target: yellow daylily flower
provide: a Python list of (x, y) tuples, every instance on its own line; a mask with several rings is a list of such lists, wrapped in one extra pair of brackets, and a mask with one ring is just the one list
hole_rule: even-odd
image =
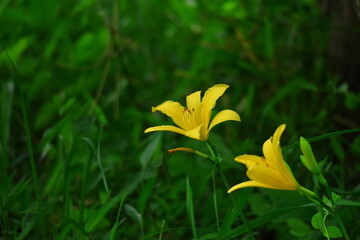
[(294, 177), (289, 167), (285, 162), (283, 158), (280, 146), (280, 138), (282, 134), (285, 129), (286, 125), (282, 123), (276, 130), (273, 136), (266, 141), (263, 145), (263, 151), (264, 157), (260, 157), (255, 155), (241, 155), (235, 158), (235, 161), (239, 162), (246, 165), (247, 169), (247, 175), (251, 180), (236, 185), (229, 189), (228, 193), (241, 188), (250, 187), (259, 187), (275, 189), (301, 191), (302, 187), (298, 183)]
[(152, 112), (159, 111), (172, 118), (173, 122), (179, 127), (169, 125), (165, 125), (147, 128), (144, 133), (158, 131), (169, 131), (174, 132), (196, 139), (204, 141), (208, 140), (208, 133), (214, 126), (222, 122), (231, 120), (236, 121), (240, 121), (240, 116), (235, 112), (231, 110), (224, 110), (220, 112), (210, 121), (212, 110), (215, 106), (217, 100), (225, 91), (229, 86), (225, 84), (217, 84), (207, 90), (201, 101), (201, 91), (198, 91), (187, 96), (186, 101), (187, 106), (183, 107), (180, 103), (172, 101), (166, 101), (156, 107), (152, 107)]

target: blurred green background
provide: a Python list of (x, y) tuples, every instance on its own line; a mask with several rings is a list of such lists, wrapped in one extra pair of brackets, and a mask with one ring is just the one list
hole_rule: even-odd
[[(193, 191), (196, 222), (200, 236), (217, 231), (213, 205), (211, 168), (196, 157), (187, 153), (166, 154), (167, 149), (183, 146), (206, 151), (205, 143), (171, 133), (158, 133), (144, 134), (146, 127), (170, 123), (169, 119), (159, 113), (151, 113), (151, 108), (167, 100), (179, 101), (184, 104), (186, 95), (198, 90), (204, 91), (216, 83), (224, 83), (231, 86), (216, 104), (215, 112), (226, 108), (236, 110), (242, 118), (242, 123), (227, 122), (213, 129), (209, 137), (223, 157), (225, 170), (231, 185), (246, 180), (245, 167), (232, 161), (235, 156), (246, 153), (261, 154), (262, 143), (271, 136), (278, 125), (286, 122), (287, 128), (282, 141), (283, 146), (297, 142), (299, 136), (312, 137), (344, 129), (359, 128), (360, 81), (360, 20), (357, 14), (355, 1), (236, 0), (130, 0), (126, 1), (106, 0), (51, 1), (1, 0), (0, 5), (0, 32), (1, 114), (0, 239), (142, 239), (191, 239), (192, 235), (185, 204), (186, 178), (187, 174)], [(355, 133), (318, 141), (313, 144), (315, 154), (326, 170), (328, 181), (345, 198), (359, 202), (360, 137)], [(257, 239), (322, 239), (322, 235), (311, 229), (310, 220), (314, 209), (301, 209), (256, 228)], [(255, 189), (238, 195), (248, 218), (252, 219), (271, 210), (308, 202), (294, 193), (271, 190)], [(241, 224), (233, 210), (226, 191), (217, 176), (215, 186), (220, 219), (224, 232)], [(312, 177), (299, 162), (299, 148), (293, 148), (283, 153), (299, 182), (312, 189)], [(358, 208), (348, 207), (341, 212), (350, 235), (354, 238), (360, 234), (358, 229), (351, 228), (360, 224)]]

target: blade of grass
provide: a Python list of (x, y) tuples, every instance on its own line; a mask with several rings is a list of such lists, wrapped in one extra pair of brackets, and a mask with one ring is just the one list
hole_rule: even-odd
[(189, 178), (187, 175), (186, 182), (186, 204), (188, 215), (190, 221), (193, 234), (194, 239), (197, 239), (197, 235), (195, 222), (194, 211), (193, 200), (193, 196), (191, 186), (189, 182)]
[[(182, 230), (186, 231), (191, 229), (191, 227), (176, 227), (178, 228), (173, 228), (165, 229), (161, 231), (159, 231), (153, 232), (141, 238), (140, 239), (140, 240), (153, 239), (153, 236), (159, 235), (162, 231), (162, 233), (174, 231)], [(217, 236), (218, 234), (218, 233), (213, 231), (213, 230), (201, 228), (197, 228), (198, 232), (204, 232)], [(201, 239), (203, 238), (199, 238), (197, 240)], [(214, 237), (213, 239), (215, 239)]]
[(136, 208), (131, 205), (127, 204), (125, 206), (125, 210), (128, 216), (136, 223), (140, 226), (141, 236), (145, 235), (144, 234), (144, 227), (143, 220), (142, 216)]
[[(249, 221), (249, 224), (252, 230), (274, 219), (284, 215), (296, 209), (307, 207), (313, 207), (316, 205), (312, 203), (309, 204), (305, 204), (303, 205), (286, 208), (276, 210), (268, 213)], [(242, 225), (225, 233), (215, 239), (219, 240), (223, 240), (232, 239), (247, 232), (247, 231), (244, 225)]]
[[(40, 203), (40, 197), (38, 179), (35, 162), (33, 148), (31, 140), (31, 133), (28, 119), (28, 115), (26, 109), (24, 95), (24, 91), (21, 86), (19, 86), (20, 100), (21, 113), (23, 118), (23, 123), (25, 131), (27, 143), (28, 152), (30, 160), (31, 167), (32, 177), (34, 184), (34, 190), (36, 197), (36, 207), (39, 208), (41, 204)], [(0, 47), (5, 53), (15, 73), (16, 78), (15, 79), (19, 80), (19, 75), (18, 71), (7, 50), (3, 47), (1, 43), (0, 42)]]
[(162, 236), (163, 230), (165, 224), (165, 220), (162, 220), (162, 223), (159, 236), (159, 240), (162, 240)]
[(0, 149), (1, 157), (0, 165), (1, 169), (1, 176), (4, 176), (6, 172), (8, 165), (8, 160), (9, 138), (10, 126), (11, 110), (13, 101), (14, 89), (14, 83), (10, 81), (5, 84), (3, 84), (1, 93), (0, 108), (1, 113), (0, 116), (0, 124), (1, 128), (0, 137), (0, 143), (1, 151)]
[(74, 220), (70, 218), (64, 218), (64, 220), (61, 225), (61, 229), (63, 229), (59, 236), (58, 235), (58, 239), (65, 239), (68, 237), (67, 234), (71, 229), (71, 226), (75, 227), (75, 229), (78, 229), (84, 236), (88, 237), (89, 235), (89, 234), (84, 228), (81, 224)]
[[(351, 129), (339, 131), (335, 131), (335, 132), (328, 133), (318, 136), (310, 138), (307, 138), (307, 141), (310, 142), (314, 142), (329, 138), (336, 136), (347, 134), (351, 133), (360, 132), (360, 128), (354, 128), (356, 129)], [(287, 146), (283, 147), (284, 150), (286, 150), (290, 149), (299, 145), (299, 142), (296, 142)]]
[(96, 155), (98, 163), (102, 178), (105, 189), (108, 196), (109, 198), (110, 196), (110, 195), (108, 187), (106, 178), (105, 173), (102, 166), (101, 162), (100, 151), (100, 147), (101, 137), (103, 129), (103, 125), (101, 125), (98, 138), (97, 147)]
[(120, 193), (111, 199), (104, 205), (99, 209), (97, 210), (96, 215), (95, 215), (88, 219), (88, 221), (86, 224), (85, 229), (87, 232), (91, 232), (95, 227), (114, 206), (122, 199), (124, 194), (122, 193)]
[(81, 189), (80, 211), (79, 220), (80, 223), (84, 223), (84, 211), (85, 199), (87, 191), (88, 182), (90, 169), (91, 162), (93, 158), (93, 144), (92, 144), (90, 139), (85, 137), (81, 139), (83, 140), (90, 145), (90, 153), (84, 167), (83, 171), (83, 181)]
[(110, 235), (109, 240), (111, 240), (115, 239), (116, 231), (119, 226), (122, 223), (120, 222), (119, 221), (120, 215), (122, 207), (122, 206), (127, 195), (127, 193), (124, 193), (124, 194), (121, 200), (117, 216), (117, 218), (115, 222), (113, 227), (112, 228)]

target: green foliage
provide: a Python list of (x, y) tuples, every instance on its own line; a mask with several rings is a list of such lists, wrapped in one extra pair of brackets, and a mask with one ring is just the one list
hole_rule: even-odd
[[(288, 125), (282, 144), (285, 158), (299, 182), (310, 189), (321, 189), (312, 183), (313, 177), (300, 163), (299, 136), (305, 136), (310, 142), (321, 169), (336, 195), (332, 195), (325, 202), (335, 204), (352, 240), (359, 235), (359, 197), (360, 146), (358, 109), (360, 105), (360, 95), (355, 85), (333, 72), (328, 62), (331, 22), (315, 0), (295, 1), (244, 0), (128, 1), (103, 0), (61, 1), (31, 0), (2, 0), (0, 6), (0, 239), (201, 239), (238, 239), (247, 237), (247, 231), (219, 175), (196, 155), (179, 152), (169, 155), (167, 149), (184, 146), (204, 152), (208, 152), (205, 143), (171, 133), (143, 133), (147, 127), (172, 123), (168, 119), (150, 109), (167, 100), (181, 101), (190, 92), (206, 89), (217, 83), (227, 83), (230, 87), (214, 109), (214, 114), (221, 109), (233, 109), (241, 115), (242, 123), (224, 123), (211, 130), (210, 140), (222, 158), (222, 166), (231, 186), (247, 179), (244, 167), (232, 160), (240, 154), (260, 154), (262, 144), (282, 122)], [(249, 222), (256, 239), (309, 239), (340, 238), (342, 234), (334, 216), (316, 210), (304, 197), (292, 192), (258, 189), (244, 189), (233, 195)]]

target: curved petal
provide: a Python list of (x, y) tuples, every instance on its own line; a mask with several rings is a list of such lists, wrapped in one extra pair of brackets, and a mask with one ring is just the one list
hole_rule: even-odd
[(186, 97), (186, 101), (188, 110), (191, 111), (194, 116), (195, 121), (199, 124), (201, 121), (200, 109), (201, 101), (201, 91), (197, 91), (197, 92), (191, 94)]
[(281, 154), (280, 144), (280, 140), (281, 136), (285, 129), (286, 125), (284, 124), (283, 124), (279, 126), (278, 127), (273, 135), (272, 142), (274, 154), (277, 158), (279, 161), (281, 158), (280, 154)]
[(284, 166), (286, 170), (285, 171), (284, 173), (279, 173), (281, 174), (285, 177), (284, 178), (288, 179), (288, 181), (292, 182), (296, 185), (299, 186), (299, 185), (293, 174), (291, 169), (287, 163), (283, 161)]
[(245, 181), (247, 182), (243, 182), (232, 187), (228, 190), (228, 193), (230, 193), (236, 190), (241, 188), (252, 187), (258, 187), (269, 188), (273, 188), (272, 186), (255, 181)]
[(283, 158), (282, 152), (280, 146), (280, 140), (281, 136), (284, 131), (286, 127), (286, 125), (285, 124), (281, 124), (276, 130), (273, 136), (272, 141), (272, 146), (274, 155), (276, 159), (276, 163), (279, 173), (283, 175), (285, 179), (286, 178), (291, 181), (295, 180), (292, 174), (290, 169), (285, 162)]
[(207, 140), (207, 136), (206, 138), (202, 136), (201, 136), (200, 132), (203, 125), (199, 125), (199, 126), (189, 131), (186, 131), (184, 135), (188, 136), (188, 137), (203, 141), (206, 141)]
[(263, 154), (267, 162), (272, 168), (276, 169), (278, 168), (277, 163), (278, 165), (278, 161), (275, 155), (274, 154), (274, 150), (272, 146), (272, 138), (271, 136), (263, 145)]
[(184, 117), (183, 119), (184, 109), (185, 109), (180, 103), (173, 101), (165, 101), (165, 102), (157, 106), (152, 108), (152, 110), (153, 112), (158, 111), (162, 112), (162, 113), (167, 115), (167, 116), (171, 117), (175, 124), (182, 128), (184, 128)]
[(168, 125), (161, 125), (163, 126), (159, 126), (151, 127), (146, 129), (145, 132), (146, 133), (157, 131), (168, 131), (178, 133), (184, 135), (186, 135), (186, 131), (185, 131), (182, 129), (174, 126)]
[(272, 141), (273, 147), (274, 149), (278, 147), (280, 143), (280, 140), (281, 136), (284, 131), (286, 127), (286, 126), (287, 125), (283, 124), (279, 126), (276, 130), (273, 136), (273, 140)]
[(225, 84), (217, 84), (210, 88), (206, 91), (201, 103), (201, 117), (202, 121), (205, 125), (206, 129), (207, 128), (210, 121), (211, 113), (211, 111), (214, 107), (218, 98), (223, 95), (226, 90), (229, 86)]
[(251, 179), (257, 182), (258, 182), (271, 186), (275, 189), (292, 190), (296, 190), (298, 186), (297, 182), (289, 181), (289, 179), (285, 178), (282, 177), (281, 173), (278, 172), (268, 167), (264, 167), (260, 166), (261, 167), (253, 167), (248, 170), (246, 174)]
[(240, 117), (235, 111), (231, 110), (223, 110), (217, 114), (212, 120), (209, 127), (208, 131), (209, 131), (216, 125), (222, 122), (227, 121), (231, 121), (229, 120), (236, 121), (240, 121)]
[(253, 166), (257, 166), (265, 164), (263, 158), (255, 155), (250, 155), (244, 154), (246, 155), (241, 155), (236, 157), (235, 160), (236, 161), (246, 165), (247, 168), (249, 168)]

